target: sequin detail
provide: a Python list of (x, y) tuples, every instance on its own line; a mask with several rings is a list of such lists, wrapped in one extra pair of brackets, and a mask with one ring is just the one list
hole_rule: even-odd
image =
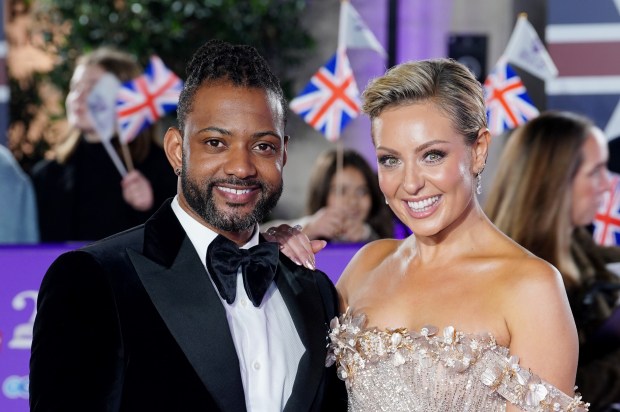
[(440, 330), (433, 326), (425, 326), (418, 332), (403, 328), (380, 330), (376, 328), (366, 328), (366, 316), (362, 314), (353, 315), (349, 311), (331, 321), (326, 367), (336, 363), (339, 378), (345, 381), (349, 396), (349, 412), (376, 411), (423, 411), (428, 412), (471, 411), (505, 411), (507, 401), (526, 411), (539, 412), (556, 411), (587, 412), (589, 404), (584, 403), (579, 395), (572, 398), (525, 369), (520, 368), (517, 356), (509, 356), (508, 349), (497, 344), (491, 334), (465, 334), (450, 326)]

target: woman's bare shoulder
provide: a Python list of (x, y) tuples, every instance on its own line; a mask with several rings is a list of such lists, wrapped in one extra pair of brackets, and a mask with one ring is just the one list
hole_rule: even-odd
[(502, 312), (509, 328), (513, 333), (516, 324), (521, 325), (525, 323), (535, 324), (532, 319), (546, 318), (564, 322), (570, 316), (570, 312), (564, 284), (560, 273), (553, 265), (525, 251), (501, 258), (498, 268), (498, 284), (494, 285), (494, 292), (502, 303)]
[(494, 271), (499, 275), (499, 279), (508, 282), (512, 288), (517, 284), (527, 284), (533, 282), (549, 282), (554, 283), (561, 278), (559, 273), (555, 267), (532, 253), (501, 232), (495, 234), (492, 242), (487, 242), (491, 245), (486, 251), (485, 256), (493, 263)]
[(395, 239), (380, 239), (369, 243), (363, 246), (353, 257), (344, 270), (338, 281), (337, 287), (339, 291), (346, 290), (348, 284), (358, 284), (359, 280), (369, 272), (376, 268), (380, 264), (388, 257), (396, 252), (403, 241)]
[(544, 285), (556, 287), (559, 281), (561, 284), (561, 277), (559, 272), (554, 266), (542, 259), (537, 257), (523, 248), (520, 247), (512, 252), (499, 256), (500, 262), (500, 273), (505, 280), (510, 284), (511, 288), (520, 285), (524, 287), (535, 284), (539, 287)]

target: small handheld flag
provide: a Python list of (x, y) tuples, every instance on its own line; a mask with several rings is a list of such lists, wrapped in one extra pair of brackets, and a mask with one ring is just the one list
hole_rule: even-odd
[(375, 51), (385, 58), (388, 54), (353, 6), (349, 1), (342, 1), (341, 5), (339, 27), (339, 36), (340, 48), (351, 49), (371, 49)]
[(607, 246), (620, 246), (620, 175), (611, 172), (612, 176), (610, 190), (605, 194), (605, 198), (595, 217), (593, 224), (594, 226), (593, 237), (596, 243)]
[(512, 129), (526, 122), (530, 119), (537, 117), (539, 113), (538, 109), (534, 106), (520, 78), (503, 57), (498, 62), (487, 78), (484, 83), (485, 103), (487, 111), (488, 124), (491, 135), (498, 135), (509, 129)]
[(556, 77), (558, 74), (558, 70), (534, 28), (528, 20), (525, 14), (522, 13), (518, 19), (506, 49), (504, 55), (508, 62), (513, 64), (541, 79), (546, 80)]
[(328, 140), (333, 141), (338, 139), (343, 129), (349, 121), (359, 115), (361, 108), (358, 89), (346, 53), (342, 50), (336, 53), (324, 66), (319, 69), (299, 95), (289, 103), (292, 111), (298, 114), (310, 125), (325, 135)]
[(116, 96), (121, 84), (117, 77), (110, 73), (105, 73), (97, 82), (87, 97), (87, 102), (88, 114), (94, 129), (98, 136), (103, 146), (107, 152), (121, 176), (125, 176), (127, 171), (121, 160), (110, 142), (116, 131)]
[(161, 59), (156, 56), (152, 56), (149, 65), (144, 74), (133, 80), (123, 84), (117, 95), (117, 111), (119, 131), (119, 137), (122, 143), (127, 143), (134, 139), (142, 129), (151, 124), (167, 113), (173, 111), (177, 106), (179, 96), (183, 86), (182, 80), (166, 67)]

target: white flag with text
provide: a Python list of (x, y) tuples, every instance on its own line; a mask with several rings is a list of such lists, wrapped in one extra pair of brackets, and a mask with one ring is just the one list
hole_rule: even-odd
[(505, 51), (504, 56), (508, 61), (535, 76), (545, 80), (557, 77), (558, 71), (550, 56), (537, 33), (525, 15), (520, 15), (518, 19)]
[(343, 48), (362, 49), (371, 49), (379, 53), (384, 57), (387, 57), (387, 53), (381, 44), (352, 5), (347, 1), (341, 1), (339, 28), (339, 47)]

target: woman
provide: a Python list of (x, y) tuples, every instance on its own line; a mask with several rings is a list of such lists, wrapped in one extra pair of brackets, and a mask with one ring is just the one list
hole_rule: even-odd
[[(340, 377), (347, 382), (350, 410), (443, 411), (588, 410), (578, 397), (572, 398), (577, 358), (577, 336), (561, 279), (555, 268), (528, 252), (498, 230), (483, 213), (475, 195), (485, 163), (490, 139), (481, 87), (467, 68), (451, 60), (440, 59), (400, 64), (370, 83), (364, 93), (364, 111), (371, 117), (371, 133), (378, 157), (380, 187), (395, 215), (414, 232), (407, 240), (382, 239), (368, 244), (356, 254), (337, 283), (344, 315), (331, 323), (329, 362), (338, 362)], [(283, 250), (303, 262), (302, 237), (294, 235)]]
[[(176, 177), (170, 168), (162, 148), (155, 142), (152, 130), (144, 131), (128, 145), (136, 168), (123, 177), (118, 172), (95, 131), (86, 103), (89, 94), (98, 81), (107, 73), (113, 74), (123, 83), (143, 73), (133, 56), (113, 49), (101, 48), (80, 58), (74, 71), (66, 103), (68, 122), (71, 130), (67, 138), (55, 150), (55, 159), (40, 161), (33, 169), (33, 180), (37, 196), (41, 241), (50, 242), (73, 240), (95, 240), (126, 229), (144, 222), (165, 199), (174, 195), (176, 188)], [(113, 142), (118, 149), (118, 139), (114, 138)]]
[(357, 243), (393, 236), (393, 226), (391, 213), (385, 204), (383, 196), (380, 191), (375, 174), (365, 159), (354, 150), (348, 149), (342, 152), (342, 170), (338, 170), (337, 150), (327, 150), (318, 157), (310, 177), (306, 209), (307, 215), (299, 219), (287, 222), (281, 221), (266, 222), (263, 226), (268, 227), (284, 223), (301, 226), (303, 232), (310, 239), (322, 239), (334, 242)]
[(620, 400), (620, 313), (617, 308), (620, 295), (620, 278), (606, 268), (606, 264), (620, 261), (620, 248), (597, 246), (586, 226), (591, 224), (610, 187), (610, 180), (607, 169), (608, 154), (607, 141), (601, 130), (593, 125), (589, 119), (569, 112), (547, 112), (532, 120), (512, 133), (501, 156), (495, 180), (486, 205), (487, 214), (501, 230), (528, 250), (556, 266), (562, 276), (577, 327), (580, 344), (577, 383), (584, 397), (592, 402), (591, 411), (603, 410)]

